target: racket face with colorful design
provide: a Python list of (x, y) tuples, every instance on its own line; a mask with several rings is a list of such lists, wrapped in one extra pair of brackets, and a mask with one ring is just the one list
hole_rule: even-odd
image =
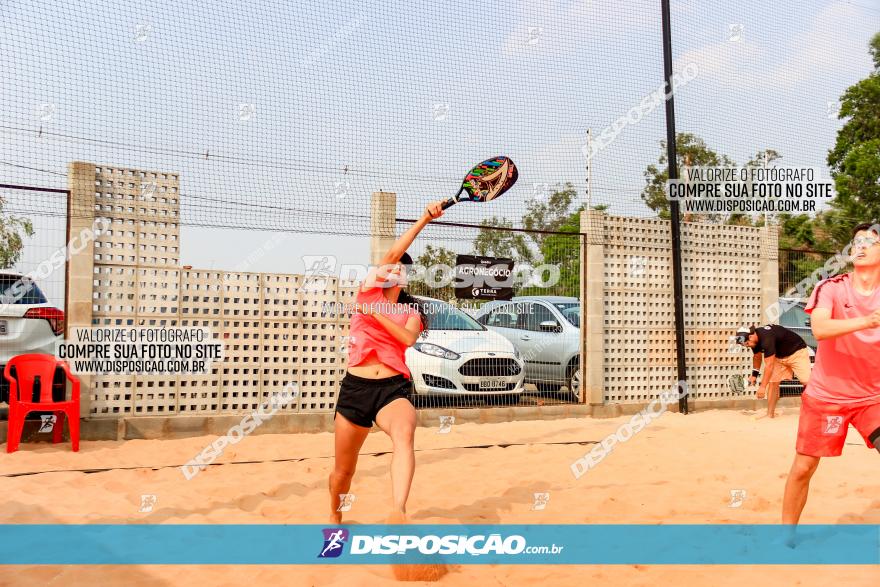
[(462, 185), (458, 193), (443, 203), (442, 208), (445, 209), (460, 201), (470, 200), (476, 202), (487, 202), (500, 196), (515, 184), (518, 178), (518, 171), (514, 163), (507, 156), (498, 156), (482, 162), (470, 170), (463, 180)]
[(728, 381), (729, 387), (731, 391), (737, 394), (743, 394), (746, 390), (746, 378), (742, 375), (738, 375), (734, 374), (729, 377)]

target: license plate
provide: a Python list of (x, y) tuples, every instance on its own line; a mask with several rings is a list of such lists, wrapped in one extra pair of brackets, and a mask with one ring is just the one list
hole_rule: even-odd
[(507, 387), (507, 382), (502, 379), (491, 379), (487, 380), (480, 380), (480, 389), (502, 389)]
[(6, 320), (0, 320), (0, 335), (7, 335), (8, 333), (8, 321)]

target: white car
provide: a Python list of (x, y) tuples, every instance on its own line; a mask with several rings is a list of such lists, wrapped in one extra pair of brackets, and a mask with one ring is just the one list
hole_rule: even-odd
[[(8, 402), (9, 384), (2, 375), (8, 360), (17, 355), (36, 353), (55, 355), (57, 342), (63, 338), (64, 326), (64, 312), (49, 303), (36, 283), (19, 273), (8, 271), (0, 271), (0, 402)], [(63, 375), (59, 371), (56, 375), (56, 382), (61, 385), (61, 393), (63, 393)]]
[(451, 304), (431, 298), (418, 297), (428, 308), (428, 328), (427, 335), (418, 339), (414, 346), (406, 349), (406, 363), (411, 372), (415, 395), (472, 396), (495, 396), (505, 403), (516, 403), (524, 387), (524, 365), (518, 351), (506, 338), (488, 329)]

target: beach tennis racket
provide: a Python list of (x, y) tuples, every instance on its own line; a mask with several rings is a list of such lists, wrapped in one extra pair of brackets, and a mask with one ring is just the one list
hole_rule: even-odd
[(459, 192), (445, 201), (441, 206), (444, 210), (461, 201), (487, 202), (500, 196), (515, 184), (518, 178), (518, 171), (514, 163), (507, 156), (498, 156), (482, 162), (470, 170), (463, 180)]
[(748, 383), (748, 376), (735, 374), (730, 376), (728, 380), (729, 387), (734, 393), (739, 394), (745, 393), (748, 388), (749, 392), (754, 390), (753, 386)]
[(746, 388), (746, 378), (742, 375), (733, 374), (729, 377), (728, 381), (729, 387), (731, 391), (737, 394), (741, 394), (745, 392)]

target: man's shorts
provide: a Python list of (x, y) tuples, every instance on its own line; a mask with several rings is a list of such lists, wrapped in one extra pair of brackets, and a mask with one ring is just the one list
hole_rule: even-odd
[(390, 377), (378, 379), (372, 379), (359, 377), (347, 372), (340, 385), (337, 401), (336, 411), (348, 420), (356, 425), (368, 428), (372, 427), (378, 413), (382, 408), (398, 398), (407, 398), (411, 387), (411, 380), (401, 374)]
[(824, 402), (803, 393), (800, 412), (796, 451), (801, 454), (817, 457), (840, 456), (846, 439), (849, 424), (852, 424), (865, 440), (867, 447), (874, 448), (870, 438), (880, 427), (880, 401), (874, 403), (850, 405)]
[(769, 383), (778, 383), (782, 381), (791, 379), (794, 374), (802, 384), (806, 385), (810, 378), (811, 370), (812, 366), (808, 349), (804, 348), (785, 358), (776, 357), (776, 361), (773, 373), (770, 376)]

